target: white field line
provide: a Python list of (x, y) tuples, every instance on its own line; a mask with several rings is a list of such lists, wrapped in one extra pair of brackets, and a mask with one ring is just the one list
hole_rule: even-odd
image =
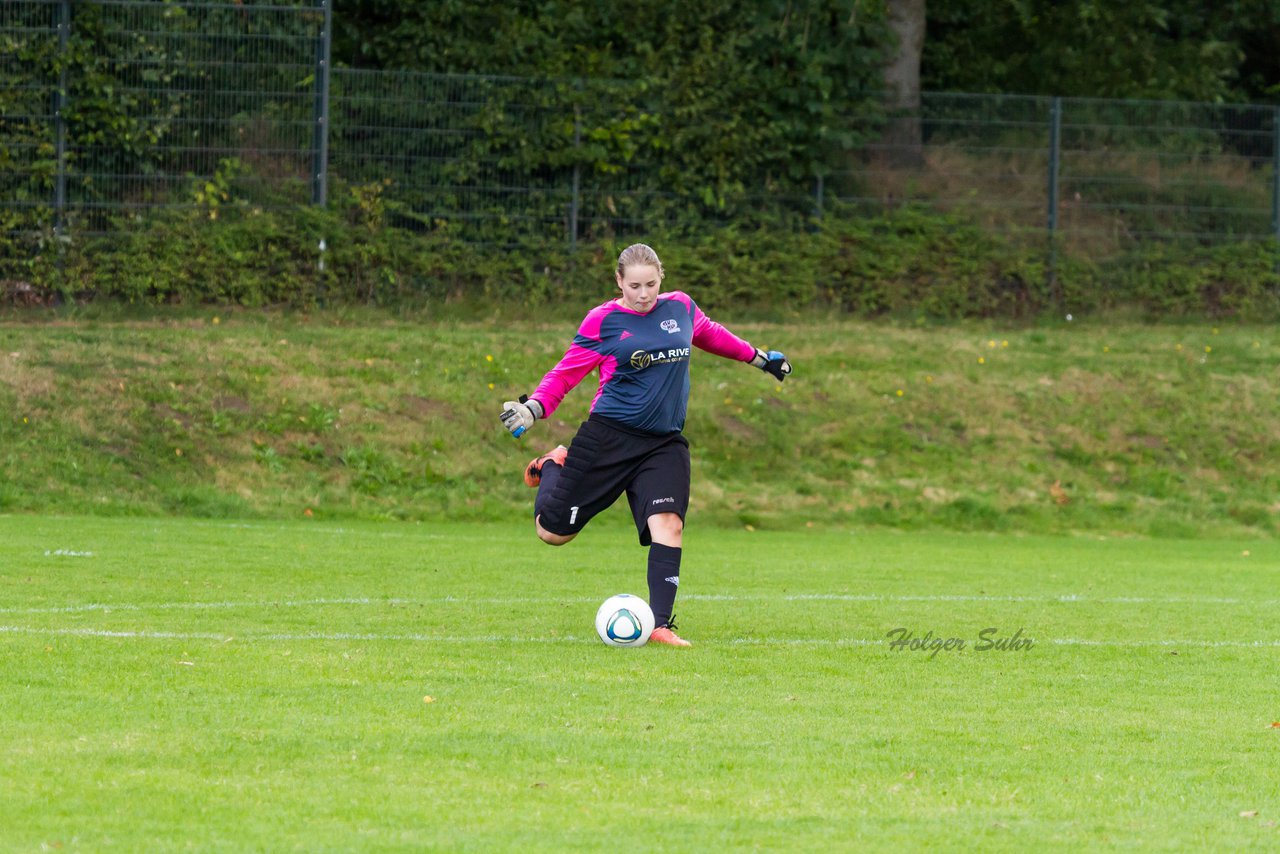
[[(536, 636), (394, 634), (339, 632), (271, 633), (236, 636), (223, 633), (39, 627), (0, 625), (0, 634), (137, 639), (269, 642), (294, 641), (364, 641), (456, 644), (513, 643), (521, 644), (594, 643), (595, 639), (572, 636)], [(430, 599), (373, 598), (362, 597), (248, 601), (137, 603), (90, 603), (42, 608), (0, 608), (0, 614), (21, 615), (125, 611), (272, 609), (335, 606), (405, 606), (454, 603), (492, 605), (580, 602), (595, 602), (593, 597), (479, 598), (446, 596)], [(804, 594), (778, 596), (693, 594), (681, 597), (686, 600), (721, 601), (948, 602), (985, 602), (1093, 604), (1225, 604), (1270, 605), (1280, 600), (1256, 600), (1228, 597), (1090, 597), (1074, 594), (1055, 597), (964, 595)], [(1280, 648), (1280, 640), (1134, 640), (1120, 641), (1074, 638), (1032, 638), (1035, 642), (1058, 646), (1103, 647)], [(710, 645), (759, 646), (867, 647), (889, 644), (887, 639), (845, 638), (739, 638), (703, 641)]]
[[(274, 609), (348, 605), (355, 606), (417, 606), (433, 604), (461, 604), (494, 605), (584, 603), (595, 602), (597, 598), (580, 596), (558, 597), (513, 597), (491, 598), (445, 596), (419, 599), (359, 597), (233, 601), (136, 603), (88, 603), (34, 608), (0, 607), (0, 614), (43, 614), (127, 611)], [(726, 595), (716, 594), (687, 594), (680, 597), (682, 601), (736, 602), (759, 601), (808, 602), (925, 603), (954, 603), (975, 602), (1043, 604), (1174, 604), (1271, 606), (1280, 605), (1280, 599), (1253, 599), (1234, 597), (1094, 597), (1072, 594), (1056, 596), (926, 595), (842, 594), (799, 594), (778, 596), (767, 594)]]
[(580, 642), (587, 639), (572, 636), (522, 637), (511, 637), (495, 635), (455, 636), (442, 635), (436, 636), (416, 633), (398, 634), (339, 632), (270, 633), (241, 636), (204, 632), (188, 632), (105, 630), (81, 628), (47, 628), (0, 625), (0, 634), (21, 634), (102, 638), (177, 640), (206, 640), (222, 642), (303, 641), (394, 641), (429, 642), (457, 644), (466, 643), (539, 643)]
[[(376, 599), (365, 597), (352, 598), (326, 598), (299, 600), (257, 601), (176, 602), (158, 603), (90, 603), (42, 608), (0, 608), (0, 614), (41, 614), (126, 611), (135, 612), (159, 610), (224, 610), (266, 608), (289, 608), (336, 605), (401, 605), (418, 604), (414, 601), (399, 599)], [(460, 601), (478, 601), (447, 597), (431, 601), (437, 602)]]
[[(204, 520), (181, 520), (181, 526), (218, 530), (243, 530), (290, 533), (294, 532), (326, 534), (341, 536), (354, 535), (384, 539), (411, 538), (415, 539), (492, 540), (494, 536), (482, 533), (464, 535), (437, 533), (420, 530), (374, 530), (363, 528), (336, 527), (300, 521), (295, 526), (268, 522), (259, 523), (247, 522), (223, 522)], [(52, 516), (40, 517), (50, 521), (83, 522), (79, 517)], [(0, 520), (8, 521), (17, 518), (14, 514), (0, 514)], [(158, 534), (165, 525), (153, 525), (151, 531)]]
[(224, 523), (193, 520), (184, 520), (184, 524), (211, 529), (249, 530), (258, 531), (291, 533), (295, 532), (328, 534), (339, 536), (356, 535), (384, 539), (396, 539), (405, 538), (418, 539), (489, 540), (493, 538), (482, 534), (466, 535), (443, 534), (411, 530), (382, 530), (362, 530), (340, 527), (314, 526), (310, 523), (302, 523), (292, 526), (267, 523)]
[[(447, 635), (358, 633), (336, 632), (273, 633), (238, 636), (205, 632), (186, 632), (103, 630), (83, 628), (47, 628), (0, 625), (0, 634), (15, 634), (116, 639), (125, 639), (239, 642), (367, 641), (378, 642), (415, 642), (441, 644), (575, 644), (598, 643), (597, 639), (570, 635), (558, 636)], [(1073, 638), (1030, 638), (1034, 643), (1061, 646), (1137, 648), (1213, 648), (1280, 649), (1280, 640), (1228, 641), (1220, 640), (1174, 639), (1117, 641)], [(731, 638), (698, 640), (699, 645), (717, 646), (802, 647), (864, 647), (887, 646), (890, 639), (842, 638)]]

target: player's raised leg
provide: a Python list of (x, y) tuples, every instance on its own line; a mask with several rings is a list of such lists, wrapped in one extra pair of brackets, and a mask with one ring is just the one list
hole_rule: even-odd
[(548, 477), (556, 477), (567, 458), (568, 449), (563, 445), (559, 445), (553, 450), (533, 459), (526, 467), (524, 474), (524, 481), (530, 488), (538, 488), (542, 482), (544, 466), (549, 462), (556, 464), (546, 472)]
[(542, 526), (541, 521), (542, 510), (562, 471), (568, 452), (566, 446), (560, 445), (551, 451), (532, 460), (525, 469), (524, 478), (526, 485), (538, 488), (538, 494), (535, 500), (535, 529), (540, 540), (552, 545), (563, 545), (575, 538), (575, 534), (559, 534), (549, 531)]

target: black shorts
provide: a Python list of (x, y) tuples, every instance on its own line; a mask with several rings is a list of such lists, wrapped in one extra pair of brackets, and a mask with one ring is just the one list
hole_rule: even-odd
[(594, 415), (581, 425), (570, 446), (564, 467), (549, 496), (539, 502), (539, 522), (546, 531), (561, 535), (577, 534), (596, 515), (611, 506), (625, 490), (641, 544), (647, 546), (652, 542), (647, 523), (650, 516), (671, 511), (684, 518), (688, 508), (691, 473), (688, 441), (679, 433), (656, 435), (634, 430), (609, 419)]

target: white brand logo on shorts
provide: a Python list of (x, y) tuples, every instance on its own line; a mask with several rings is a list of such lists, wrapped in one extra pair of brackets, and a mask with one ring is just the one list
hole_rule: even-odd
[(677, 321), (674, 319), (666, 319), (661, 322), (660, 327), (668, 333), (673, 334), (680, 331)]
[(570, 514), (569, 524), (572, 525), (575, 523), (579, 508), (578, 506), (572, 506), (571, 509), (571, 516)]
[(654, 499), (651, 503), (655, 505), (665, 503), (674, 503), (675, 499), (672, 497), (668, 497), (664, 498)]

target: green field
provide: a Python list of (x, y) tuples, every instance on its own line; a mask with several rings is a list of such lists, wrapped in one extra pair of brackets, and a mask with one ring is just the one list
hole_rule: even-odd
[[(1277, 590), (1280, 544), (1259, 538), (1164, 540), (851, 530), (769, 531), (689, 526), (678, 616), (693, 649), (609, 649), (593, 638), (594, 606), (611, 592), (643, 592), (644, 557), (623, 513), (611, 511), (568, 548), (538, 544), (525, 519), (504, 524), (0, 516), (0, 805), (0, 848), (13, 851), (774, 850), (917, 850), (1276, 849), (1280, 816)], [(967, 641), (963, 650), (892, 649), (887, 635), (897, 628)], [(977, 639), (985, 629), (1032, 640), (1031, 648), (978, 650)]]

